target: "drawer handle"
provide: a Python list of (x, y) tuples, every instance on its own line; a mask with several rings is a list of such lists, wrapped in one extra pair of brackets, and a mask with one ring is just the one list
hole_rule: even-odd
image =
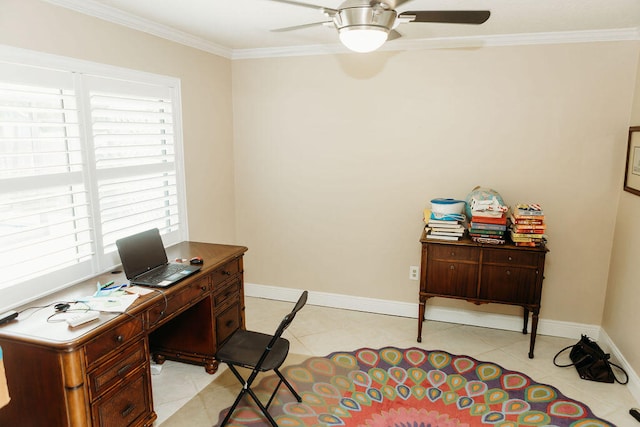
[(122, 335), (118, 335), (115, 337), (115, 341), (118, 343), (122, 343), (124, 341), (124, 337)]
[(453, 251), (452, 250), (450, 255), (452, 256), (455, 256), (455, 252)]
[(221, 272), (223, 276), (224, 275), (229, 276), (231, 275), (231, 272), (225, 270)]
[(507, 270), (506, 273), (506, 275), (511, 275), (511, 271), (509, 270)]
[(234, 321), (233, 320), (229, 320), (225, 323), (225, 327), (229, 328), (230, 327), (234, 324)]
[(508, 260), (511, 261), (512, 261), (512, 257), (510, 256), (508, 256)]
[(132, 404), (129, 404), (121, 413), (122, 418), (124, 418), (131, 414), (131, 411), (132, 413), (136, 405)]
[(207, 287), (206, 289), (206, 285), (205, 287), (204, 285), (200, 287), (201, 291), (204, 291), (202, 292), (206, 291)]
[(450, 265), (450, 270), (454, 270), (455, 268), (455, 266), (454, 265)]
[(122, 367), (117, 371), (117, 375), (120, 376), (122, 376), (130, 369), (131, 365), (132, 364), (128, 364)]

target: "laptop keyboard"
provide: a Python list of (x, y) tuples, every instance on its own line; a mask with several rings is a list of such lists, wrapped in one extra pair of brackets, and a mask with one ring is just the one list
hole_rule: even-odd
[(151, 283), (158, 283), (164, 280), (169, 276), (175, 273), (184, 269), (185, 267), (180, 264), (169, 264), (163, 267), (158, 269), (148, 276), (145, 275), (144, 278), (145, 281)]

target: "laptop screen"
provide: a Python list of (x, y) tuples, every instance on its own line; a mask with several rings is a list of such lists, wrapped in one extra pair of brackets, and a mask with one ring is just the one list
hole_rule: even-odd
[(116, 244), (125, 274), (127, 279), (131, 279), (154, 268), (167, 263), (168, 259), (158, 229), (154, 228), (140, 233), (117, 240)]

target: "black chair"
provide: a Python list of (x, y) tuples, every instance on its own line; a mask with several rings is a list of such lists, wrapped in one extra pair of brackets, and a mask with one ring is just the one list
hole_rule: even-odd
[[(283, 382), (300, 403), (302, 399), (292, 386), (279, 371), (280, 366), (284, 363), (289, 351), (289, 341), (280, 337), (293, 320), (300, 309), (306, 304), (308, 292), (304, 291), (291, 311), (283, 318), (274, 335), (238, 329), (218, 351), (215, 357), (218, 361), (226, 364), (243, 386), (239, 394), (219, 427), (225, 426), (245, 393), (249, 394), (269, 421), (273, 427), (277, 427), (277, 423), (269, 413), (268, 409), (279, 388)], [(280, 379), (267, 404), (263, 405), (251, 387), (258, 374), (266, 371), (274, 371)], [(251, 369), (251, 373), (246, 381), (238, 371), (237, 367)]]

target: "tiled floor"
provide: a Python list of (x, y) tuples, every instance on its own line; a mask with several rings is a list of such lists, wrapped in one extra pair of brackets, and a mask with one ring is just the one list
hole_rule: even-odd
[[(290, 357), (324, 356), (335, 351), (349, 351), (364, 347), (376, 348), (394, 346), (401, 348), (418, 347), (430, 350), (443, 350), (454, 354), (470, 356), (479, 360), (494, 362), (508, 369), (525, 373), (537, 382), (553, 385), (566, 396), (587, 404), (595, 414), (621, 427), (639, 427), (639, 423), (628, 414), (630, 407), (640, 407), (624, 385), (598, 383), (580, 380), (574, 368), (558, 368), (553, 365), (553, 356), (562, 348), (575, 342), (575, 340), (538, 335), (534, 359), (528, 359), (529, 334), (429, 321), (424, 322), (422, 343), (416, 342), (418, 320), (307, 305), (298, 315), (284, 336), (291, 342)], [(161, 373), (153, 376), (153, 397), (158, 419), (154, 426), (163, 427), (211, 427), (216, 423), (219, 411), (229, 406), (237, 394), (239, 385), (235, 379), (221, 381), (221, 386), (211, 392), (210, 400), (192, 398), (207, 385), (225, 373), (222, 366), (215, 375), (207, 375), (202, 367), (168, 361), (162, 367)], [(290, 303), (247, 297), (246, 302), (246, 320), (248, 329), (272, 333), (282, 318), (294, 305)], [(212, 409), (212, 400), (217, 407)]]

